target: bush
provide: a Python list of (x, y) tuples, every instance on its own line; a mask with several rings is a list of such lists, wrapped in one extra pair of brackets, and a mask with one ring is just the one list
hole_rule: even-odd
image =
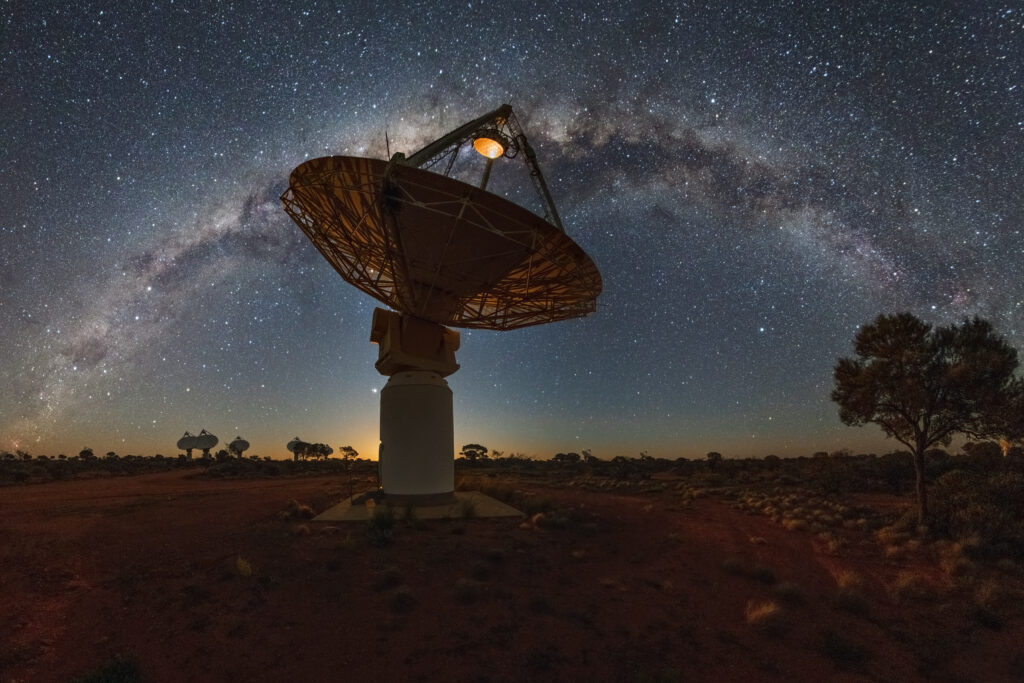
[(843, 571), (836, 577), (838, 588), (835, 598), (835, 606), (839, 609), (862, 616), (868, 615), (869, 606), (865, 591), (864, 581), (857, 573), (848, 571)]
[(381, 591), (397, 587), (402, 585), (403, 579), (401, 572), (397, 567), (389, 566), (383, 569), (376, 577), (372, 585), (374, 590)]
[(979, 550), (982, 556), (1024, 558), (1024, 476), (1017, 472), (979, 473), (954, 470), (941, 476), (932, 490), (931, 527), (936, 534), (953, 539), (978, 538), (981, 542)]
[(834, 632), (829, 630), (823, 634), (823, 649), (826, 655), (841, 669), (861, 669), (866, 661), (871, 657), (867, 649), (846, 639)]
[(138, 683), (143, 680), (136, 663), (132, 660), (115, 657), (97, 669), (73, 680), (73, 683)]
[(410, 588), (404, 585), (397, 588), (391, 597), (389, 604), (391, 610), (396, 613), (407, 613), (413, 610), (418, 603)]
[(889, 590), (894, 600), (900, 603), (913, 600), (922, 601), (936, 598), (936, 590), (925, 577), (910, 571), (901, 571)]
[(773, 592), (778, 599), (789, 604), (804, 604), (807, 600), (807, 595), (803, 588), (798, 584), (791, 582), (782, 582), (777, 584), (773, 588)]
[(374, 509), (373, 514), (367, 522), (366, 529), (366, 534), (370, 544), (376, 547), (383, 547), (388, 545), (392, 542), (393, 536), (393, 530), (396, 519), (394, 511), (390, 506), (379, 506)]

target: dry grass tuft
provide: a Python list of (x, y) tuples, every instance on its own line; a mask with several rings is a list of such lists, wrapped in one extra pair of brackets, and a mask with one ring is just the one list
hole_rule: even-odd
[(239, 576), (246, 577), (251, 577), (254, 572), (254, 567), (250, 562), (238, 555), (235, 562), (235, 568)]
[(934, 586), (922, 575), (908, 571), (901, 571), (890, 589), (890, 595), (898, 602), (930, 600), (938, 596)]
[(880, 528), (875, 534), (876, 539), (883, 545), (892, 546), (900, 546), (907, 542), (911, 537), (909, 533), (892, 526)]
[(862, 590), (865, 586), (864, 578), (858, 573), (848, 570), (842, 570), (835, 577), (837, 585), (840, 589), (855, 589)]
[(785, 518), (783, 521), (783, 527), (790, 531), (808, 531), (808, 525), (805, 520), (797, 518)]
[(977, 565), (971, 558), (974, 548), (975, 539), (969, 539), (958, 542), (939, 542), (935, 544), (939, 557), (939, 565), (948, 576), (956, 578), (962, 578), (975, 574), (977, 570)]
[(975, 604), (991, 607), (1004, 602), (1010, 597), (1005, 588), (998, 583), (993, 581), (985, 581), (976, 588), (974, 594), (974, 600)]
[(786, 616), (782, 608), (773, 601), (749, 600), (746, 606), (745, 613), (747, 624), (756, 630), (765, 634), (775, 636), (781, 635), (788, 627)]
[(289, 519), (311, 519), (315, 516), (315, 512), (311, 506), (299, 503), (298, 501), (293, 499), (288, 503), (288, 507), (286, 511)]
[(851, 571), (842, 571), (835, 577), (839, 589), (835, 597), (835, 606), (839, 609), (862, 616), (866, 615), (869, 611), (869, 604), (865, 592), (865, 582), (859, 574)]
[(1006, 604), (1011, 597), (1004, 587), (992, 581), (985, 581), (975, 589), (972, 602), (968, 615), (973, 621), (987, 628), (994, 630), (1002, 630), (1005, 621), (1001, 611), (1001, 607)]

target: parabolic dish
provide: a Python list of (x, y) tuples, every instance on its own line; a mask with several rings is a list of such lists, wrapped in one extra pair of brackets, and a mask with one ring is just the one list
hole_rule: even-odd
[(517, 204), (453, 178), (409, 166), (366, 158), (335, 156), (309, 160), (292, 171), (289, 188), (282, 197), (285, 209), (342, 278), (395, 310), (446, 326), (506, 330), (582, 316), (594, 312), (603, 281), (593, 261), (571, 238), (550, 223)]
[(200, 434), (194, 437), (194, 447), (203, 450), (207, 450), (216, 446), (219, 441), (218, 437), (203, 430), (202, 430)]

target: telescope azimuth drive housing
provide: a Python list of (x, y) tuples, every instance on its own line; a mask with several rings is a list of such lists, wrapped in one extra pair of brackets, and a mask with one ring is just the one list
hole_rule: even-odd
[[(459, 369), (454, 357), (460, 337), (451, 327), (509, 330), (592, 314), (603, 283), (593, 260), (565, 233), (533, 150), (508, 104), (453, 130), (409, 157), (397, 152), (390, 160), (337, 156), (309, 160), (296, 168), (281, 199), (285, 210), (342, 278), (394, 310), (375, 309), (371, 339), (380, 345), (377, 369), (391, 378), (381, 393), (381, 484), (387, 497), (415, 499), (452, 495), (454, 484), (451, 394), (443, 378)], [(515, 203), (486, 191), (496, 160), (518, 158), (524, 163), (544, 211), (544, 218)], [(457, 160), (468, 145), (487, 160), (478, 187), (450, 176)]]

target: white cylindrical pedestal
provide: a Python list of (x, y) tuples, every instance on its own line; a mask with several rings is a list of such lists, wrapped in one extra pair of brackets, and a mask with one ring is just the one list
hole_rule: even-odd
[(437, 373), (426, 371), (404, 371), (392, 375), (381, 392), (380, 433), (381, 446), (380, 469), (382, 492), (391, 500), (425, 504), (452, 498), (454, 491), (454, 447), (452, 393), (446, 381)]

